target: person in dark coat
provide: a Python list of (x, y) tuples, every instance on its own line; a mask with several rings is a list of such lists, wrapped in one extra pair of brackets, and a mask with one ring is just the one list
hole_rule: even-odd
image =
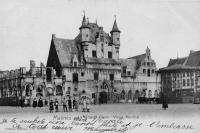
[(38, 107), (41, 107), (39, 108), (43, 107), (43, 99), (42, 101), (41, 96), (38, 101)]
[(167, 107), (168, 109), (168, 103), (167, 102), (166, 95), (164, 93), (162, 96), (162, 107), (165, 111), (166, 109)]
[(54, 107), (54, 103), (52, 99), (49, 104), (49, 107), (50, 113), (53, 113)]
[(76, 107), (76, 101), (74, 96), (73, 101), (73, 109), (77, 108)]
[(24, 98), (21, 97), (20, 102), (21, 109), (22, 108), (24, 108), (24, 102), (25, 102)]
[(70, 97), (69, 96), (68, 103), (69, 112), (72, 112), (72, 102)]
[(58, 113), (58, 108), (59, 104), (57, 98), (54, 103), (56, 113), (57, 111)]
[(32, 107), (35, 107), (33, 108), (37, 107), (37, 101), (35, 97), (33, 101)]
[(63, 111), (66, 112), (67, 112), (67, 107), (65, 97), (62, 102), (63, 107)]

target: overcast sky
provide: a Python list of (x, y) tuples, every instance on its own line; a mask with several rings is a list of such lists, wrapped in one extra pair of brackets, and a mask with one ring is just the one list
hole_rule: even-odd
[(0, 69), (2, 70), (15, 69), (24, 66), (29, 67), (29, 60), (31, 59), (35, 60), (38, 65), (40, 61), (45, 63), (46, 65), (51, 40), (51, 36), (54, 32), (58, 38), (74, 39), (79, 32), (79, 28), (81, 24), (84, 9), (86, 13), (86, 17), (88, 17), (90, 22), (95, 22), (96, 18), (99, 25), (104, 27), (104, 31), (108, 32), (112, 29), (115, 13), (117, 16), (117, 20), (118, 26), (121, 31), (121, 37), (120, 58), (125, 58), (144, 53), (147, 46), (151, 49), (153, 59), (156, 61), (158, 68), (166, 66), (170, 58), (177, 58), (177, 52), (179, 57), (187, 56), (191, 50), (200, 50), (200, 0), (98, 0), (35, 0), (0, 0)]

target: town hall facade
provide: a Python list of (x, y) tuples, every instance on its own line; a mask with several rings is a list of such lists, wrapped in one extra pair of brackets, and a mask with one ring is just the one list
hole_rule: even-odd
[[(151, 50), (147, 47), (144, 54), (139, 55), (125, 59), (119, 58), (119, 53), (121, 44), (120, 40), (120, 36), (121, 32), (118, 27), (116, 19), (115, 19), (113, 27), (109, 34), (104, 31), (103, 28), (96, 23), (92, 23), (84, 16), (80, 28), (80, 33), (73, 39), (69, 39), (57, 38), (55, 34), (52, 35), (52, 38), (46, 68), (53, 68), (46, 71), (47, 81), (47, 85), (52, 83), (53, 79), (52, 75), (54, 70), (57, 77), (62, 79), (62, 91), (63, 96), (67, 96), (78, 97), (81, 95), (86, 95), (92, 99), (96, 102), (104, 103), (123, 102), (133, 102), (139, 97), (159, 97), (160, 87), (160, 78), (156, 71), (157, 70), (155, 61), (151, 57)], [(53, 88), (48, 88), (52, 91), (56, 90)]]

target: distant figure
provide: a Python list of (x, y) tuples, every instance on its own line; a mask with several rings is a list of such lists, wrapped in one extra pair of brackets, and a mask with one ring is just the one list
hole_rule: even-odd
[(73, 101), (73, 109), (77, 108), (76, 107), (76, 101), (74, 96)]
[(67, 111), (67, 107), (65, 97), (62, 102), (63, 107), (63, 111), (66, 112)]
[(54, 107), (54, 103), (52, 99), (49, 104), (49, 107), (50, 113), (53, 113)]
[(24, 108), (24, 103), (25, 101), (21, 96), (20, 103), (21, 108)]
[(72, 112), (72, 102), (70, 97), (69, 96), (68, 103), (69, 112)]
[(35, 107), (33, 108), (37, 107), (37, 101), (35, 97), (33, 101), (32, 107)]
[(83, 100), (83, 112), (86, 112), (87, 110), (87, 102), (85, 98)]
[(167, 107), (168, 109), (168, 105), (167, 100), (165, 94), (163, 94), (162, 97), (162, 107), (165, 111), (166, 109)]
[(41, 107), (39, 108), (43, 107), (43, 99), (42, 101), (41, 96), (38, 101), (38, 107)]
[(56, 99), (54, 105), (55, 107), (55, 111), (58, 112), (58, 106), (59, 104), (57, 99)]

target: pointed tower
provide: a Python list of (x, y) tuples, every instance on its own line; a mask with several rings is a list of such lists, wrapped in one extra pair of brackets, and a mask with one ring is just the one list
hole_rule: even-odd
[(83, 43), (91, 41), (90, 40), (90, 28), (86, 19), (85, 14), (84, 12), (84, 14), (81, 27), (78, 29), (80, 29), (81, 39), (82, 44), (85, 45)]
[(146, 56), (148, 60), (149, 60), (151, 56), (151, 52), (148, 46), (147, 47), (146, 52)]
[(115, 19), (113, 27), (110, 33), (111, 33), (112, 43), (115, 45), (120, 45), (120, 32), (121, 32), (118, 28), (116, 20), (116, 16), (115, 14)]
[(115, 14), (115, 19), (113, 27), (110, 33), (111, 33), (111, 39), (113, 46), (112, 44), (112, 49), (113, 59), (119, 59), (119, 55), (120, 43), (120, 32), (121, 32), (118, 28), (116, 20), (116, 16)]

